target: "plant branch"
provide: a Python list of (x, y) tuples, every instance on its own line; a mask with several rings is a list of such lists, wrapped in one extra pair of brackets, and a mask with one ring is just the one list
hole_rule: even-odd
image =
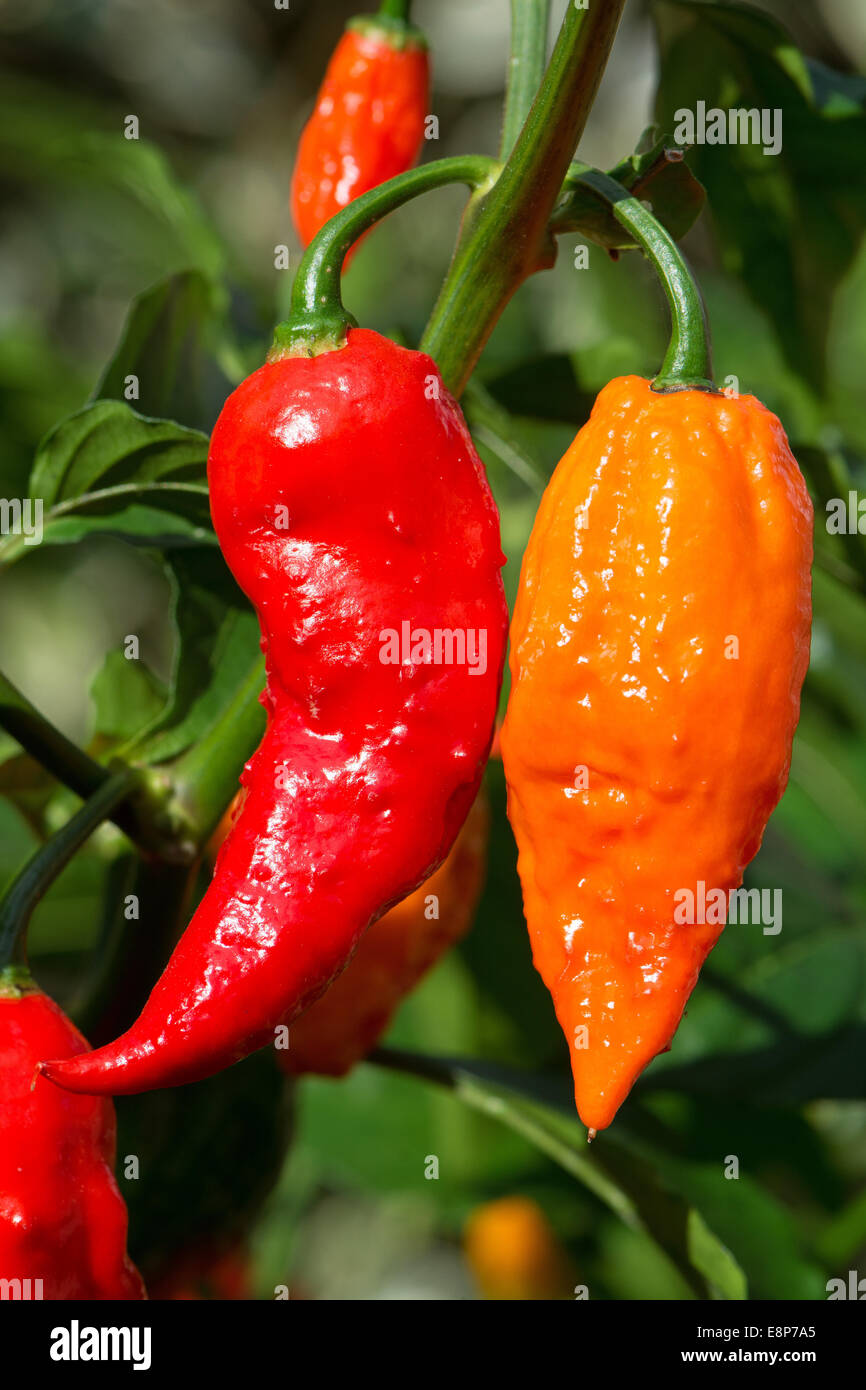
[[(107, 785), (112, 775), (107, 768), (92, 758), (51, 724), (7, 678), (0, 673), (0, 725), (33, 757), (65, 786), (86, 800)], [(160, 773), (143, 771), (127, 787), (127, 794), (111, 807), (108, 817), (135, 843), (145, 850), (173, 861), (189, 861), (194, 855), (188, 839), (178, 840), (178, 832), (185, 828), (172, 818), (168, 804), (170, 791)]]
[(133, 769), (125, 769), (109, 776), (70, 819), (65, 826), (34, 854), (14, 880), (0, 903), (0, 972), (10, 966), (25, 965), (25, 933), (33, 912), (49, 887), (76, 852), (100, 824), (107, 819), (128, 796), (138, 775)]
[(238, 779), (245, 763), (261, 739), (265, 722), (261, 696), (266, 680), (265, 662), (260, 657), (251, 668), (246, 678), (219, 718), (201, 740), (167, 768), (174, 791), (174, 799), (192, 830), (195, 841), (200, 847), (207, 841), (238, 788)]
[(511, 41), (500, 157), (504, 161), (510, 153), (525, 122), (544, 75), (550, 7), (550, 0), (511, 0)]
[(466, 155), (435, 161), (397, 176), (356, 198), (327, 222), (307, 248), (294, 279), (289, 318), (277, 326), (269, 361), (289, 356), (309, 356), (344, 346), (349, 329), (357, 326), (357, 321), (344, 308), (341, 295), (341, 270), (345, 256), (360, 236), (386, 215), (422, 193), (453, 183), (465, 183), (472, 189), (486, 188), (498, 167), (488, 156)]
[(513, 150), (494, 185), (471, 200), (455, 255), (420, 346), (434, 357), (449, 388), (459, 396), (473, 370), (489, 336), (509, 299), (528, 275), (554, 264), (556, 249), (546, 226), (588, 117), (626, 0), (607, 0), (581, 12), (569, 5), (543, 82)]
[(578, 180), (609, 207), (617, 221), (630, 232), (658, 273), (671, 312), (671, 334), (667, 351), (659, 373), (653, 382), (653, 390), (665, 391), (693, 388), (714, 391), (709, 333), (702, 297), (681, 253), (670, 235), (636, 197), (607, 175), (591, 169)]
[(60, 781), (83, 798), (89, 797), (107, 781), (110, 775), (106, 769), (58, 730), (4, 675), (0, 674), (0, 724), (23, 748)]

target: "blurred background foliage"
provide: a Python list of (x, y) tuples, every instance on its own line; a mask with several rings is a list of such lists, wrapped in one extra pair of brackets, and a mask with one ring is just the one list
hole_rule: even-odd
[[(783, 418), (816, 502), (815, 629), (790, 785), (746, 885), (783, 889), (784, 931), (729, 927), (704, 973), (670, 1053), (654, 1062), (610, 1131), (587, 1151), (570, 1107), (566, 1050), (526, 943), (500, 764), (487, 775), (495, 814), (487, 885), (472, 933), (404, 1005), (388, 1038), (390, 1048), (479, 1059), (438, 1086), (385, 1065), (363, 1064), (346, 1082), (303, 1081), (292, 1100), (266, 1053), (201, 1086), (119, 1102), (120, 1153), (141, 1156), (141, 1179), (125, 1182), (133, 1253), (164, 1296), (269, 1297), (284, 1283), (296, 1298), (567, 1298), (580, 1285), (594, 1298), (824, 1298), (827, 1278), (866, 1268), (866, 863), (866, 537), (827, 535), (825, 501), (866, 486), (863, 369), (866, 345), (865, 9), (859, 0), (780, 0), (755, 7), (631, 0), (579, 155), (607, 168), (629, 153), (651, 121), (670, 132), (676, 108), (715, 104), (782, 108), (785, 142), (775, 159), (744, 146), (698, 146), (688, 157), (709, 202), (684, 244), (704, 287), (714, 333), (717, 380), (733, 375)], [(127, 369), (141, 374), (140, 411), (207, 433), (230, 386), (259, 362), (289, 293), (292, 273), (274, 270), (274, 246), (294, 243), (286, 200), (294, 149), (329, 54), (354, 4), (295, 0), (287, 12), (264, 0), (8, 0), (0, 5), (0, 494), (23, 497), (42, 436), (90, 399), (119, 400)], [(256, 645), (255, 623), (225, 576), (193, 497), (186, 513), (139, 509), (58, 522), (48, 544), (11, 555), (0, 588), (0, 665), (50, 719), (102, 755), (162, 723), (162, 755), (202, 730), (201, 691), (230, 682)], [(464, 402), (500, 505), (510, 599), (541, 488), (602, 384), (618, 372), (654, 373), (666, 338), (664, 310), (651, 272), (638, 256), (591, 250), (589, 272), (573, 268), (574, 236), (562, 238), (557, 267), (524, 286), (499, 323)], [(506, 0), (417, 0), (416, 16), (432, 40), (440, 139), (426, 157), (497, 149), (508, 32)], [(399, 211), (362, 246), (346, 278), (346, 301), (360, 322), (417, 342), (452, 249), (463, 195), (448, 189)], [(63, 874), (36, 917), (30, 949), (39, 978), (74, 1010), (92, 946), (107, 940), (132, 862), (120, 833), (106, 825)], [(3, 737), (0, 873), (5, 881), (76, 803)], [(204, 462), (197, 436), (168, 430), (160, 457)], [(43, 479), (69, 446), (63, 430), (42, 447)], [(135, 671), (119, 654), (128, 633), (141, 640)], [(128, 114), (140, 119), (139, 141), (121, 137)]]

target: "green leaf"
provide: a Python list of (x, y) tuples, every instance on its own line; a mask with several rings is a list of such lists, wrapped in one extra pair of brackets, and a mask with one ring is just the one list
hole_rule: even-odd
[[(124, 512), (135, 504), (146, 504), (152, 513), (165, 513), (175, 534), (182, 528), (187, 538), (204, 543), (213, 542), (209, 521), (206, 465), (208, 442), (205, 435), (168, 421), (145, 418), (118, 401), (101, 401), (87, 406), (55, 427), (40, 444), (30, 477), (30, 493), (43, 507), (43, 542), (77, 539), (89, 530), (91, 518), (101, 518), (92, 528), (123, 533)], [(9, 535), (0, 542), (0, 563), (8, 563), (25, 551), (24, 536)], [(134, 539), (142, 540), (143, 515), (135, 513)], [(60, 526), (73, 516), (78, 522), (71, 534)], [(103, 518), (111, 517), (113, 524), (107, 527)]]
[(752, 298), (771, 320), (789, 364), (814, 387), (822, 388), (825, 378), (825, 345), (834, 292), (852, 263), (861, 242), (866, 211), (866, 165), (862, 157), (866, 131), (861, 89), (827, 70), (811, 70), (782, 26), (773, 17), (749, 6), (681, 0), (655, 0), (662, 68), (655, 115), (663, 129), (677, 129), (678, 112), (696, 110), (698, 100), (723, 111), (738, 108), (782, 111), (782, 150), (766, 156), (756, 144), (696, 145), (688, 157), (708, 194), (708, 202), (725, 269), (742, 280)]
[[(620, 162), (609, 171), (610, 176), (648, 205), (659, 222), (678, 240), (690, 229), (702, 211), (706, 193), (677, 148), (672, 135), (657, 136), (652, 128), (645, 132), (637, 151)], [(557, 231), (576, 231), (607, 250), (632, 249), (637, 245), (614, 217), (610, 209), (580, 183), (580, 174), (590, 167), (575, 163), (569, 171), (568, 191), (552, 216)]]
[(122, 243), (131, 259), (139, 259), (139, 273), (152, 276), (194, 267), (215, 278), (222, 272), (225, 257), (220, 241), (196, 200), (175, 177), (164, 155), (144, 138), (125, 139), (119, 117), (114, 130), (98, 129), (106, 122), (105, 108), (65, 92), (61, 98), (55, 86), (8, 74), (0, 96), (0, 169), (7, 180), (24, 185), (37, 184), (45, 195), (87, 201), (91, 239), (103, 235), (107, 252)]
[[(174, 420), (209, 433), (228, 394), (241, 375), (228, 347), (225, 313), (227, 297), (224, 289), (199, 271), (187, 271), (166, 278), (137, 297), (130, 307), (121, 340), (94, 393), (94, 399), (128, 400), (129, 377), (136, 377), (136, 409), (144, 415)], [(235, 378), (232, 382), (224, 367), (230, 362)]]
[(166, 689), (141, 661), (128, 660), (121, 651), (114, 649), (108, 652), (102, 667), (93, 680), (90, 691), (95, 710), (94, 733), (97, 737), (117, 743), (127, 740), (143, 726), (152, 723), (163, 709), (166, 698)]
[(176, 656), (171, 678), (169, 698), (159, 719), (136, 742), (136, 755), (151, 763), (168, 761), (201, 741), (205, 733), (213, 727), (244, 686), (260, 662), (260, 628), (250, 604), (235, 583), (218, 550), (177, 550), (166, 557), (174, 592), (172, 616), (177, 638)]
[(535, 1079), (528, 1080), (502, 1068), (461, 1061), (428, 1058), (379, 1049), (372, 1059), (398, 1070), (410, 1071), (447, 1086), (468, 1106), (510, 1128), (562, 1167), (631, 1228), (645, 1232), (667, 1255), (699, 1298), (745, 1299), (746, 1282), (731, 1253), (719, 1242), (703, 1219), (648, 1163), (638, 1162), (603, 1138), (588, 1149), (585, 1130), (569, 1109), (555, 1107), (538, 1099), (544, 1084)]

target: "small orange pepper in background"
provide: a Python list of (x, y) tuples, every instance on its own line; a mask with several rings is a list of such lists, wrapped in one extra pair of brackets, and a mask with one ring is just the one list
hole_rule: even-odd
[(564, 1299), (572, 1296), (573, 1274), (567, 1253), (558, 1241), (544, 1212), (534, 1200), (517, 1194), (489, 1202), (475, 1209), (470, 1216), (464, 1232), (464, 1249), (468, 1264), (485, 1298), (489, 1300), (535, 1301)]

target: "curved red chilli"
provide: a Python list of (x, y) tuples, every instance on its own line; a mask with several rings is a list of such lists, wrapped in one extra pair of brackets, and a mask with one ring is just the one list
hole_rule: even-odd
[[(200, 1079), (272, 1040), (274, 1026), (305, 1009), (345, 965), (367, 925), (427, 877), (447, 853), (475, 797), (492, 738), (507, 628), (497, 510), (459, 408), (446, 390), (432, 360), (360, 328), (350, 332), (347, 347), (314, 357), (282, 359), (261, 367), (229, 397), (213, 433), (209, 461), (212, 514), (225, 559), (258, 613), (267, 660), (267, 732), (242, 777), (245, 801), (216, 862), (214, 879), (136, 1024), (118, 1041), (84, 1057), (44, 1065), (48, 1076), (71, 1089), (125, 1093)], [(440, 662), (399, 647), (405, 631), (440, 637)]]

